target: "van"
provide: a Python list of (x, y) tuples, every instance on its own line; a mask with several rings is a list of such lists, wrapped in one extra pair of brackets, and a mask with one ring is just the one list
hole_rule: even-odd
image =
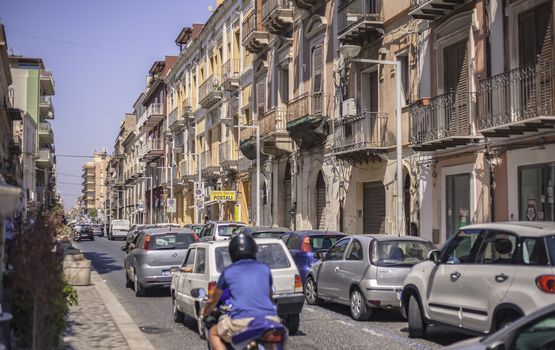
[(125, 240), (130, 229), (130, 221), (128, 220), (112, 220), (110, 227), (110, 233), (108, 237), (110, 240), (119, 239)]

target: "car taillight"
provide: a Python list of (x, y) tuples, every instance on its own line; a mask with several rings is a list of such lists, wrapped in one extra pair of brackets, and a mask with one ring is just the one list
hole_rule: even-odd
[(151, 236), (150, 235), (146, 235), (143, 245), (143, 249), (147, 250), (149, 249), (149, 245), (151, 238)]
[(194, 240), (198, 242), (199, 240), (200, 242), (200, 240), (199, 236), (195, 233), (194, 235), (193, 233)]
[(263, 335), (260, 339), (262, 342), (267, 343), (281, 343), (283, 340), (283, 333), (279, 330), (270, 330), (263, 334)]
[(301, 251), (304, 252), (308, 253), (312, 251), (312, 248), (310, 244), (310, 239), (308, 236), (303, 239), (301, 247)]
[(303, 292), (303, 288), (301, 276), (299, 275), (295, 275), (295, 281), (294, 292)]
[(208, 291), (207, 295), (209, 300), (211, 300), (213, 296), (216, 289), (217, 283), (213, 281), (214, 282), (209, 282), (208, 287)]
[(555, 275), (541, 275), (536, 278), (536, 284), (538, 288), (544, 292), (548, 293), (555, 294)]

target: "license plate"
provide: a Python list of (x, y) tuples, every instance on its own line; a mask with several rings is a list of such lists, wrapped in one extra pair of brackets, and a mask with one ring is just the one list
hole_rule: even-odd
[(162, 276), (167, 277), (171, 276), (171, 272), (169, 271), (162, 271)]

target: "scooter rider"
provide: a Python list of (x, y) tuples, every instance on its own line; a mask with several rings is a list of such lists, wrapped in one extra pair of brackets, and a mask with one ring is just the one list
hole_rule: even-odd
[(209, 338), (212, 348), (216, 350), (226, 350), (226, 343), (231, 343), (231, 337), (241, 332), (255, 318), (264, 317), (279, 323), (280, 319), (277, 314), (272, 301), (272, 278), (270, 268), (261, 262), (256, 261), (257, 245), (252, 237), (243, 233), (232, 236), (229, 246), (230, 257), (233, 263), (222, 272), (213, 295), (209, 297), (208, 304), (202, 313), (203, 318), (208, 316), (217, 304), (225, 290), (229, 290), (231, 310), (219, 319), (217, 326), (211, 328)]

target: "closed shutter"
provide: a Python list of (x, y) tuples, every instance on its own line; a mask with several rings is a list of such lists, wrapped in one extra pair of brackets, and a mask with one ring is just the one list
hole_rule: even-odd
[(321, 114), (323, 110), (323, 100), (321, 94), (323, 87), (323, 80), (322, 76), (323, 72), (323, 49), (321, 45), (313, 49), (312, 66), (313, 67), (312, 74), (313, 90), (312, 105), (311, 114), (315, 115), (317, 114)]
[(257, 109), (258, 119), (261, 119), (264, 114), (265, 110), (265, 85), (263, 81), (257, 84), (256, 89), (256, 93), (257, 105), (256, 103)]
[(285, 190), (284, 197), (284, 227), (289, 227), (291, 223), (291, 196), (291, 176), (290, 165), (289, 161), (286, 165), (284, 180), (284, 192)]
[(363, 184), (363, 234), (370, 234), (385, 233), (385, 189), (382, 182), (369, 182)]
[(444, 49), (444, 92), (451, 93), (450, 102), (445, 104), (442, 126), (449, 132), (449, 135), (439, 135), (440, 137), (447, 136), (457, 136), (469, 134), (468, 75), (467, 48), (467, 41), (464, 40)]
[(322, 172), (320, 172), (317, 179), (316, 188), (316, 213), (317, 225), (318, 229), (325, 229), (324, 224), (324, 212), (326, 205), (326, 192), (325, 183), (323, 177)]

